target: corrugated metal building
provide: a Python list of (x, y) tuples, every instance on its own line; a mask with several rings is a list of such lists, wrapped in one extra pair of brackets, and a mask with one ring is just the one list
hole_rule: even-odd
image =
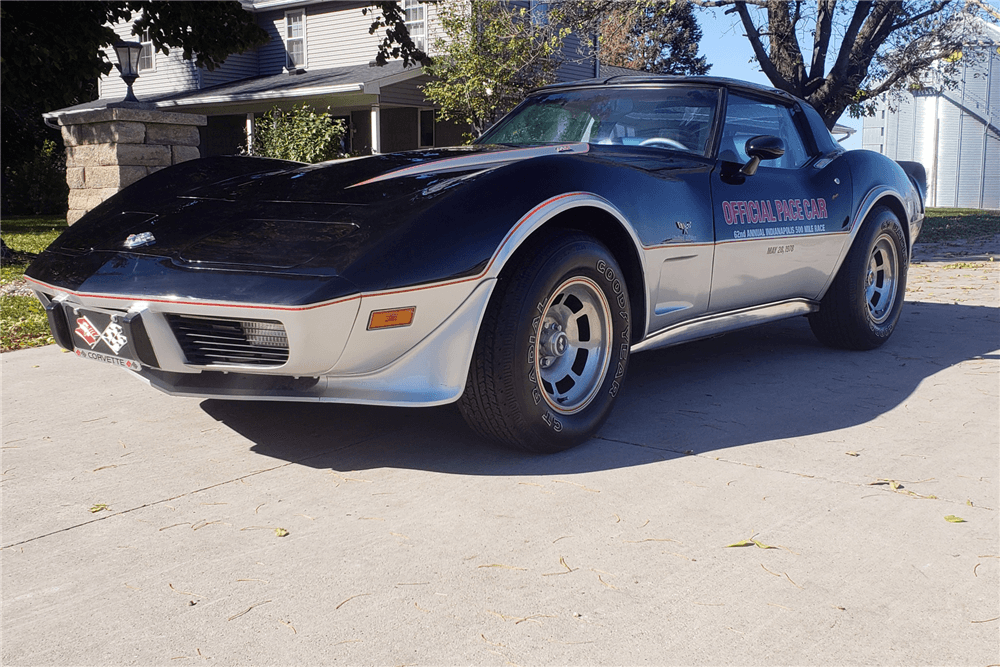
[(927, 206), (1000, 209), (1000, 27), (980, 21), (982, 33), (962, 52), (959, 87), (952, 89), (942, 87), (940, 73), (933, 70), (928, 73), (924, 88), (906, 94), (890, 106), (888, 100), (880, 100), (875, 116), (864, 118), (862, 148), (882, 153), (895, 160), (922, 162), (927, 171), (928, 185)]

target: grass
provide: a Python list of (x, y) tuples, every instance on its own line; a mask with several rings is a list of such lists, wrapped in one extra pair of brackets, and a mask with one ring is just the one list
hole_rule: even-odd
[[(4, 241), (15, 253), (14, 259), (0, 267), (0, 285), (20, 280), (33, 255), (38, 254), (53, 241), (66, 226), (64, 216), (35, 216), (31, 217), (10, 217), (0, 221), (0, 232)], [(53, 343), (44, 310), (34, 297), (11, 295), (2, 295), (0, 299), (0, 351), (7, 351)], [(1000, 233), (1000, 212), (974, 209), (928, 209), (919, 241), (923, 243), (988, 238)]]
[(923, 243), (990, 238), (1000, 233), (1000, 211), (991, 211), (976, 209), (955, 209), (933, 208), (927, 210), (924, 224), (917, 243)]
[[(66, 227), (64, 216), (9, 217), (0, 221), (0, 234), (6, 244), (14, 253), (14, 257), (0, 268), (0, 286), (19, 281), (33, 256), (45, 249)], [(44, 309), (34, 296), (2, 295), (0, 299), (0, 352), (53, 343)]]

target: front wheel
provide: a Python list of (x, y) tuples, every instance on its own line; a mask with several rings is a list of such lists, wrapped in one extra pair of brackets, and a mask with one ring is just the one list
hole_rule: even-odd
[(630, 346), (630, 313), (628, 293), (618, 263), (604, 246), (590, 237), (574, 232), (556, 232), (539, 240), (503, 272), (482, 323), (466, 387), (458, 405), (467, 423), (480, 435), (509, 446), (540, 453), (564, 451), (594, 434), (610, 412), (626, 373)]
[(908, 252), (902, 224), (892, 211), (879, 206), (871, 213), (827, 293), (821, 301), (819, 311), (808, 316), (811, 328), (820, 341), (833, 347), (861, 350), (870, 350), (882, 345), (893, 332), (903, 305), (908, 267)]

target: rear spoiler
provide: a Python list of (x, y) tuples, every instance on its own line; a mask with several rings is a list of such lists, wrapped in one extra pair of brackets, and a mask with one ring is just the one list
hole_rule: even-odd
[(905, 161), (897, 161), (897, 162), (912, 182), (920, 195), (922, 205), (926, 198), (926, 188), (927, 184), (926, 171), (923, 165), (919, 162)]

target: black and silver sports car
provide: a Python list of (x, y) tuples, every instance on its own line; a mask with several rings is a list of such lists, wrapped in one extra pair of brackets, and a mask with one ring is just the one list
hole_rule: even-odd
[(261, 158), (219, 157), (192, 161), (156, 173), (118, 193), (71, 227), (34, 262), (26, 274), (44, 305), (57, 343), (83, 357), (122, 366), (161, 391), (185, 396), (426, 406), (457, 402), (469, 425), (484, 437), (545, 453), (568, 448), (591, 436), (611, 411), (634, 353), (803, 314), (822, 343), (865, 350), (882, 344), (894, 330), (902, 305), (910, 252), (922, 224), (924, 176), (919, 164), (898, 164), (870, 151), (843, 151), (810, 105), (777, 90), (725, 79), (644, 76), (604, 78), (538, 90), (472, 146), (381, 155), (309, 165)]

